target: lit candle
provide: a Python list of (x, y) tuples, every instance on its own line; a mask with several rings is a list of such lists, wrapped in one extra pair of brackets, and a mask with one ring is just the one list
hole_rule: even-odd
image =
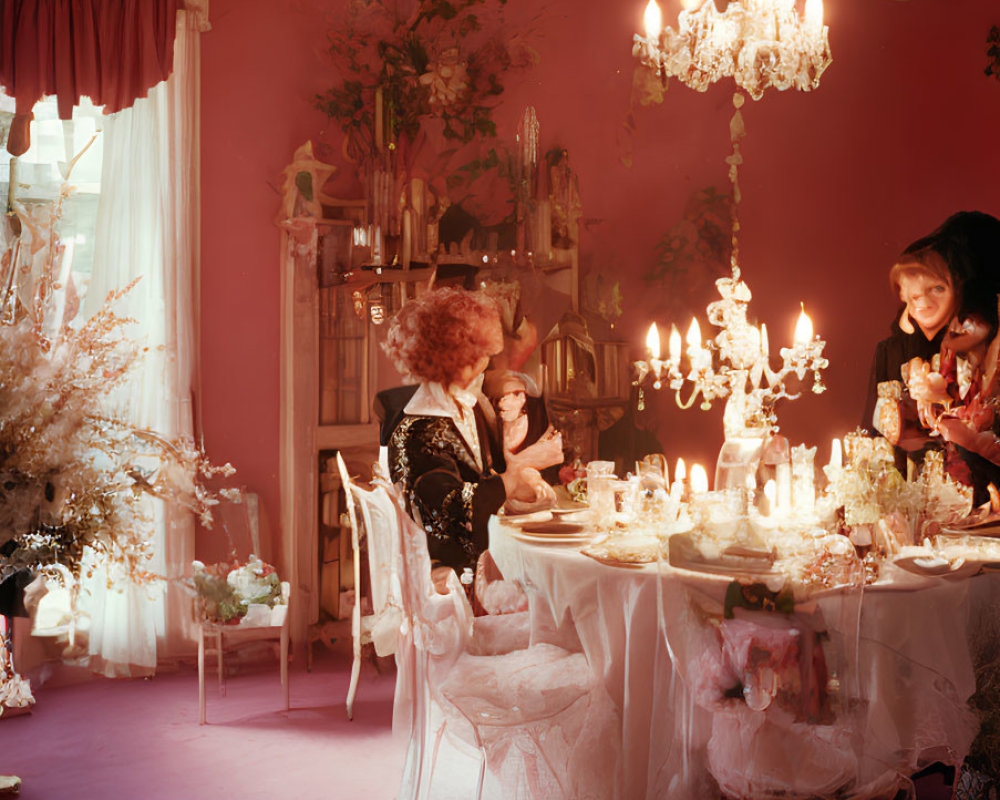
[(843, 460), (841, 440), (835, 437), (832, 441), (831, 450), (830, 466), (838, 469), (842, 468)]
[(669, 362), (674, 369), (679, 366), (682, 351), (681, 338), (676, 326), (672, 324), (669, 339)]
[(823, 5), (822, 0), (806, 0), (804, 12), (805, 25), (809, 36), (819, 41), (822, 34), (823, 22)]
[(802, 309), (795, 327), (793, 342), (797, 345), (807, 345), (813, 338), (813, 328), (811, 320), (804, 310), (804, 303), (801, 303), (801, 309)]
[(662, 13), (658, 5), (655, 0), (649, 0), (644, 12), (644, 25), (646, 37), (654, 45), (659, 39), (662, 28)]
[(699, 495), (708, 492), (709, 487), (707, 473), (704, 467), (699, 464), (694, 464), (691, 469), (690, 483), (692, 495)]
[(765, 507), (761, 512), (766, 516), (771, 516), (774, 512), (776, 507), (777, 487), (776, 483), (774, 479), (769, 479), (765, 484), (763, 491), (765, 502)]
[(702, 347), (701, 340), (700, 325), (695, 317), (692, 322), (686, 337), (688, 348), (688, 356), (691, 362), (692, 371), (698, 371), (706, 368), (711, 357), (709, 353)]
[(671, 509), (678, 509), (683, 499), (684, 491), (684, 484), (686, 476), (686, 471), (685, 464), (682, 458), (679, 458), (677, 464), (674, 475), (674, 482), (670, 485), (669, 500)]
[(656, 323), (652, 323), (646, 338), (646, 345), (650, 355), (650, 367), (654, 381), (653, 386), (655, 390), (661, 388), (661, 375), (663, 362), (660, 359), (660, 339)]
[(657, 327), (655, 323), (652, 323), (647, 334), (646, 341), (646, 345), (652, 359), (660, 359), (660, 339)]
[(842, 447), (840, 439), (834, 438), (831, 445), (831, 454), (829, 463), (822, 469), (828, 481), (832, 484), (838, 481), (842, 473), (843, 461)]
[(761, 326), (761, 356), (765, 365), (767, 365), (769, 360), (769, 345), (766, 324), (762, 323)]

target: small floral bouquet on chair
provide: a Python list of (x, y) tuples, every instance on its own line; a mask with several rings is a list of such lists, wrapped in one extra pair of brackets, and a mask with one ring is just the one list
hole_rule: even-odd
[(207, 566), (198, 560), (193, 562), (196, 597), (196, 611), (200, 620), (216, 623), (256, 626), (281, 625), (287, 612), (288, 594), (288, 584), (280, 581), (276, 569), (252, 554), (249, 560), (242, 565), (237, 562), (215, 564)]

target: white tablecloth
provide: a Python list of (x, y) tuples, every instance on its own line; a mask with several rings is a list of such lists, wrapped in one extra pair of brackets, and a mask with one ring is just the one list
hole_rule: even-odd
[(772, 724), (777, 717), (752, 711), (738, 699), (717, 704), (703, 702), (712, 665), (702, 660), (719, 639), (703, 612), (721, 605), (729, 579), (677, 570), (664, 563), (632, 568), (607, 566), (578, 553), (578, 545), (529, 543), (512, 535), (516, 530), (493, 518), (490, 529), (490, 551), (505, 577), (523, 584), (530, 599), (533, 642), (548, 641), (583, 651), (621, 712), (621, 760), (616, 777), (617, 797), (623, 800), (718, 798), (720, 781), (733, 793), (766, 796), (767, 786), (787, 779), (805, 796), (850, 775), (849, 787), (856, 797), (875, 797), (932, 760), (961, 763), (979, 725), (966, 704), (976, 687), (967, 639), (970, 617), (1000, 600), (1000, 580), (995, 574), (960, 580), (921, 578), (893, 571), (883, 585), (817, 594), (814, 607), (828, 635), (823, 648), (841, 686), (834, 700), (837, 721), (831, 725)]

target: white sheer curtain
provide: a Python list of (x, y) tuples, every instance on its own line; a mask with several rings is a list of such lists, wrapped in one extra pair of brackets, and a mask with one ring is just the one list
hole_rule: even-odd
[[(192, 385), (196, 373), (197, 287), (199, 240), (199, 31), (207, 27), (207, 14), (194, 10), (179, 12), (175, 44), (173, 75), (128, 109), (106, 117), (100, 206), (98, 211), (94, 266), (83, 310), (92, 315), (110, 292), (140, 279), (118, 308), (120, 313), (137, 321), (129, 332), (148, 347), (143, 363), (119, 398), (119, 414), (139, 425), (169, 436), (193, 434)], [(191, 515), (156, 502), (152, 510), (156, 520), (155, 559), (149, 570), (167, 579), (145, 587), (133, 584), (92, 555), (93, 575), (83, 583), (79, 605), (90, 617), (90, 667), (109, 676), (152, 674), (158, 659), (179, 652), (192, 637), (190, 599), (179, 583), (194, 555), (194, 521)]]

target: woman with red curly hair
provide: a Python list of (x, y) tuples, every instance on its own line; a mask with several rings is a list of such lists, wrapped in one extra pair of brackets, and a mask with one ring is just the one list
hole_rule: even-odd
[(496, 304), (486, 295), (451, 287), (434, 290), (406, 304), (391, 321), (383, 348), (403, 375), (421, 381), (389, 441), (389, 465), (392, 482), (402, 483), (410, 511), (426, 529), (431, 560), (457, 570), (472, 568), (488, 544), (487, 523), (508, 498), (540, 500), (553, 497), (551, 487), (544, 483), (537, 470), (562, 462), (561, 438), (550, 431), (536, 443), (506, 459), (498, 439), (495, 414), (481, 391), (483, 375), (491, 357), (503, 351), (503, 333)]

